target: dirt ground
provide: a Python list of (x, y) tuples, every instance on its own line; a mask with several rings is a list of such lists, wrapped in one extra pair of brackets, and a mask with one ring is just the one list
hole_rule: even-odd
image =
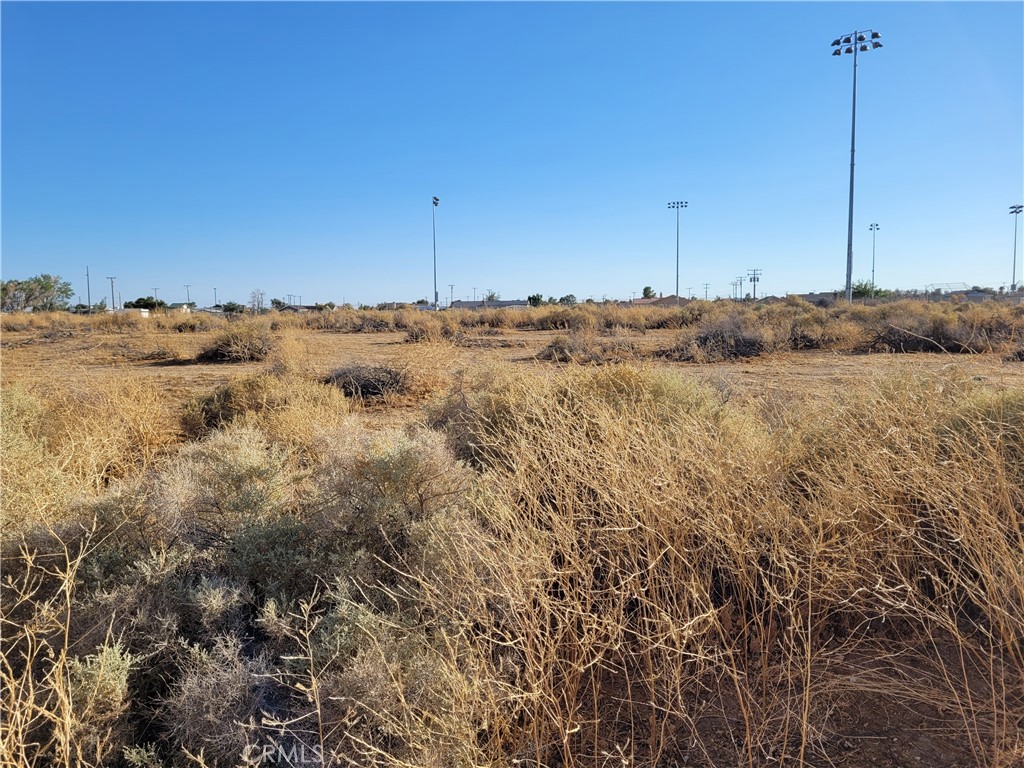
[[(158, 382), (171, 395), (188, 396), (224, 383), (236, 376), (265, 368), (265, 363), (233, 364), (191, 362), (191, 358), (209, 342), (214, 333), (71, 331), (59, 336), (35, 331), (5, 332), (0, 339), (0, 369), (5, 382), (110, 374), (111, 370), (128, 369)], [(753, 359), (704, 364), (657, 361), (650, 364), (670, 368), (728, 387), (738, 395), (756, 397), (775, 392), (824, 396), (854, 380), (897, 373), (964, 375), (983, 378), (995, 387), (1024, 387), (1024, 363), (1008, 362), (993, 354), (968, 355), (918, 354), (849, 354), (826, 351), (805, 351), (776, 354)], [(405, 332), (360, 333), (296, 332), (293, 336), (304, 364), (316, 375), (349, 363), (438, 366), (452, 371), (504, 362), (539, 372), (552, 370), (554, 364), (537, 360), (534, 356), (560, 334), (552, 331), (512, 330), (470, 336), (460, 344), (407, 343)], [(669, 345), (674, 340), (674, 331), (651, 331), (632, 340), (642, 352)]]

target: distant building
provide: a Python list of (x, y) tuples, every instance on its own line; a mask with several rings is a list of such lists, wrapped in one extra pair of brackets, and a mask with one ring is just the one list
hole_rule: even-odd
[(494, 309), (501, 308), (520, 309), (530, 307), (529, 302), (525, 300), (464, 301), (460, 300), (454, 300), (449, 306), (450, 309)]
[(660, 297), (640, 298), (618, 302), (621, 307), (653, 306), (658, 307), (670, 307), (681, 306), (689, 303), (694, 300), (673, 295)]

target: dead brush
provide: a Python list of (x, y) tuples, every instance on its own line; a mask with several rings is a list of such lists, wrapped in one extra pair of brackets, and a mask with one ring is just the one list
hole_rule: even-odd
[(594, 330), (571, 331), (568, 336), (558, 335), (543, 349), (536, 354), (536, 359), (564, 363), (593, 364), (617, 362), (637, 359), (639, 354), (636, 344), (627, 338), (618, 337), (599, 340)]
[[(1024, 540), (1019, 511), (1024, 500), (1015, 468), (1021, 463), (1019, 407), (1004, 399), (986, 407), (985, 419), (961, 416), (973, 396), (968, 382), (896, 379), (843, 394), (838, 401), (791, 409), (783, 425), (769, 429), (736, 412), (716, 425), (691, 409), (652, 413), (653, 400), (593, 398), (593, 385), (572, 370), (555, 383), (512, 384), (491, 394), (467, 395), (457, 431), (487, 468), (488, 489), (475, 506), (477, 524), (454, 532), (443, 556), (452, 559), (444, 582), (421, 579), (423, 602), (446, 621), (475, 627), (469, 655), (503, 696), (484, 702), (488, 752), (544, 764), (587, 765), (627, 743), (627, 759), (642, 766), (681, 760), (713, 765), (840, 759), (840, 719), (867, 707), (894, 719), (893, 736), (915, 723), (942, 722), (935, 734), (946, 750), (975, 765), (1007, 765), (1023, 738), (1017, 714), (1023, 703), (1024, 576), (1017, 564)], [(494, 408), (503, 396), (507, 414)]]
[(258, 320), (243, 320), (231, 324), (217, 335), (209, 346), (202, 350), (196, 357), (197, 362), (219, 362), (234, 363), (257, 362), (264, 360), (272, 353), (276, 343), (269, 322)]
[(867, 339), (859, 349), (866, 352), (933, 352), (957, 354), (1007, 351), (1024, 334), (1024, 313), (1008, 307), (961, 305), (904, 301), (872, 308), (863, 318)]
[(446, 345), (416, 346), (415, 351), (397, 355), (385, 364), (374, 364), (355, 362), (336, 368), (322, 381), (341, 390), (345, 397), (364, 405), (377, 404), (391, 406), (422, 400), (442, 388), (445, 373), (451, 366), (451, 357)]
[(297, 449), (303, 452), (315, 451), (324, 436), (344, 424), (348, 418), (349, 406), (345, 398), (333, 387), (290, 373), (264, 372), (236, 378), (206, 395), (196, 397), (185, 406), (182, 416), (182, 427), (186, 435), (194, 439), (201, 438), (218, 429), (231, 425), (257, 428), (274, 443)]
[[(68, 502), (77, 494), (96, 494), (113, 482), (137, 474), (150, 466), (179, 439), (172, 406), (154, 384), (126, 369), (101, 376), (88, 376), (83, 372), (70, 371), (67, 378), (9, 392), (5, 386), (5, 409), (12, 420), (4, 423), (5, 524), (21, 524), (33, 519), (51, 503), (57, 504), (50, 512), (52, 522), (63, 514), (62, 500)], [(42, 482), (48, 476), (53, 482)]]
[(4, 551), (6, 577), (0, 589), (0, 694), (4, 716), (0, 726), (0, 752), (6, 766), (76, 765), (99, 768), (118, 758), (128, 736), (129, 674), (138, 661), (110, 636), (97, 648), (74, 648), (75, 637), (71, 634), (72, 616), (76, 606), (78, 574), (95, 547), (93, 527), (65, 537), (50, 529), (50, 537), (56, 544), (47, 554), (38, 554), (27, 542), (18, 551), (9, 537)]

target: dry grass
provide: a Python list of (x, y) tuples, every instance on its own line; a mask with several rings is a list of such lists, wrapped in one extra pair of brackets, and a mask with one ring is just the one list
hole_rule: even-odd
[(58, 520), (74, 496), (99, 493), (111, 483), (145, 470), (179, 439), (173, 408), (158, 389), (125, 369), (100, 378), (79, 376), (72, 370), (66, 380), (3, 387), (3, 502), (4, 526), (19, 527), (27, 521)]
[(234, 363), (263, 361), (269, 357), (275, 346), (275, 341), (270, 322), (262, 320), (244, 320), (233, 323), (219, 333), (213, 340), (197, 357), (198, 362), (223, 362)]
[[(183, 414), (189, 441), (181, 442), (174, 400), (136, 374), (6, 382), (3, 391), (4, 510), (0, 751), (5, 765), (229, 765), (301, 748), (330, 764), (392, 766), (795, 765), (1017, 765), (1024, 754), (1024, 521), (1024, 396), (957, 370), (856, 379), (838, 391), (737, 397), (664, 365), (501, 365), (492, 356), (463, 371), (451, 342), (396, 343), (326, 360), (297, 329), (309, 318), (286, 318), (272, 336), (279, 344), (264, 366), (209, 387)], [(770, 335), (780, 346), (859, 345), (880, 308), (827, 312), (795, 303), (733, 313), (700, 301), (677, 310), (566, 308), (457, 317), (457, 333), (543, 320), (579, 326), (565, 339), (605, 359), (654, 323), (668, 323), (680, 339), (724, 327), (733, 339)], [(1020, 316), (955, 307), (940, 312), (994, 348), (1016, 337)], [(440, 319), (411, 312), (373, 314), (405, 332)], [(425, 406), (422, 426), (386, 429), (392, 410)], [(354, 324), (371, 313), (329, 313)]]

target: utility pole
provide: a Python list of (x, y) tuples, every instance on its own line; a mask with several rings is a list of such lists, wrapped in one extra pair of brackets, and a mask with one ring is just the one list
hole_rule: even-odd
[(88, 265), (86, 269), (87, 285), (87, 295), (88, 309), (87, 313), (91, 315), (92, 313), (91, 290), (91, 283), (89, 269)]
[(191, 286), (191, 284), (186, 284), (184, 286), (186, 290), (186, 304), (190, 304), (190, 294), (189, 290)]
[(759, 269), (748, 270), (749, 280), (752, 285), (753, 291), (753, 301), (757, 300), (756, 292), (758, 283), (763, 270)]
[(737, 279), (738, 292), (737, 295), (739, 300), (742, 301), (744, 300), (743, 291), (743, 283), (746, 277), (742, 276), (738, 276)]
[(106, 278), (109, 279), (111, 283), (111, 309), (116, 311), (116, 305), (114, 287), (116, 276), (113, 277), (109, 276)]
[(708, 292), (710, 285), (709, 283), (704, 283), (703, 286), (705, 294), (705, 301), (709, 300), (708, 299)]
[(434, 311), (438, 310), (437, 272), (436, 265), (436, 216), (435, 211), (439, 204), (439, 198), (435, 195), (432, 199), (432, 225), (433, 247), (433, 272), (434, 292), (433, 297)]
[(1013, 260), (1013, 269), (1011, 287), (1011, 292), (1016, 292), (1017, 287), (1016, 272), (1017, 235), (1017, 222), (1019, 216), (1024, 209), (1024, 205), (1017, 205), (1010, 206), (1009, 213), (1014, 216), (1014, 237)]
[(450, 292), (450, 297), (449, 308), (450, 308), (454, 300), (454, 284), (449, 284)]
[(153, 290), (154, 292), (153, 296), (155, 301), (158, 301), (158, 288), (154, 288)]
[(675, 285), (676, 305), (679, 306), (679, 216), (679, 210), (688, 206), (687, 201), (674, 201), (668, 203), (668, 208), (676, 210), (676, 278)]
[(217, 292), (217, 288), (215, 286), (213, 289), (214, 297), (215, 301), (214, 302), (214, 306), (218, 306)]
[(876, 236), (877, 232), (880, 228), (879, 224), (875, 223), (871, 223), (869, 228), (872, 233), (872, 260), (871, 283), (871, 291), (872, 299), (874, 299), (876, 294), (875, 269), (875, 252)]

